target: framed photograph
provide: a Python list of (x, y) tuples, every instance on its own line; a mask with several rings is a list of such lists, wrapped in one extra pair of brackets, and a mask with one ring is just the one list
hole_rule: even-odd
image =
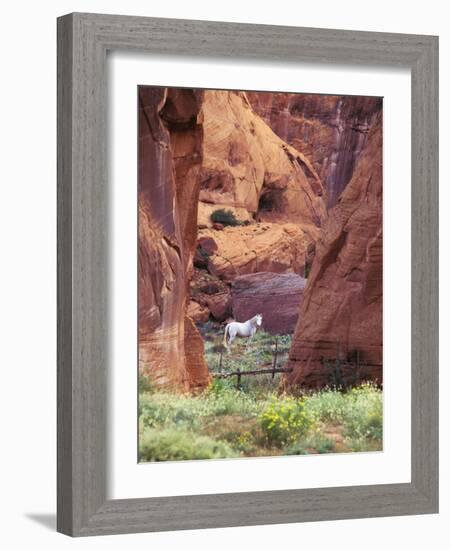
[(76, 536), (432, 513), (438, 512), (438, 37), (74, 13), (58, 19), (58, 531)]

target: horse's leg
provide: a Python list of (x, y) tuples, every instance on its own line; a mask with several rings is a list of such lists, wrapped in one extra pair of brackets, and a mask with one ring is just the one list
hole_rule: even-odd
[(247, 340), (246, 346), (246, 350), (248, 348), (254, 335), (254, 331), (252, 330)]
[(234, 330), (230, 327), (228, 331), (228, 339), (227, 352), (230, 353), (231, 349), (232, 342), (234, 341), (236, 334)]
[(235, 336), (231, 335), (230, 334), (229, 343), (229, 344), (227, 348), (227, 352), (230, 353), (231, 353), (231, 346), (235, 338)]
[(228, 336), (229, 326), (228, 323), (225, 327), (223, 341), (223, 345), (228, 351)]

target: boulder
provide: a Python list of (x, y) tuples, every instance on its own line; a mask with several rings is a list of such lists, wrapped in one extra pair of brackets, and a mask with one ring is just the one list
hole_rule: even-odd
[(206, 235), (200, 234), (197, 240), (197, 246), (205, 255), (210, 256), (217, 252), (217, 244), (213, 237)]
[(227, 289), (226, 291), (206, 296), (205, 301), (214, 319), (221, 322), (226, 320), (230, 316), (232, 312), (231, 297), (230, 291)]
[(205, 306), (203, 306), (196, 302), (191, 300), (188, 305), (187, 312), (188, 316), (196, 323), (204, 323), (208, 321), (210, 313), (209, 309)]
[(238, 276), (234, 281), (232, 287), (232, 305), (234, 318), (242, 322), (252, 317), (257, 313), (261, 313), (263, 317), (263, 329), (273, 334), (289, 334), (293, 333), (298, 318), (300, 306), (306, 282), (305, 278), (293, 273), (285, 273), (281, 274), (268, 272), (261, 272), (256, 274)]
[(206, 269), (208, 265), (208, 255), (199, 247), (197, 247), (195, 253), (194, 252), (193, 263), (194, 267), (202, 269)]
[[(194, 269), (190, 283), (190, 293), (191, 299), (198, 305), (190, 307), (196, 307), (196, 311), (195, 315), (189, 315), (197, 322), (201, 323), (207, 321), (210, 314), (217, 321), (221, 322), (227, 319), (231, 314), (231, 298), (229, 286), (223, 281), (202, 269)], [(203, 308), (201, 315), (197, 307)], [(206, 316), (205, 310), (209, 314)]]
[[(361, 366), (360, 379), (382, 382), (382, 211), (382, 119), (380, 113), (375, 122), (351, 180), (336, 205), (332, 210), (316, 244), (316, 254), (300, 309), (299, 320), (295, 330), (287, 366), (294, 370), (286, 378), (287, 386), (320, 387), (330, 384), (330, 371), (322, 360), (339, 358), (344, 360), (355, 356), (359, 352)], [(342, 375), (344, 379), (353, 377), (353, 373), (344, 368)]]
[(237, 276), (264, 271), (279, 273), (293, 272), (304, 275), (305, 265), (311, 257), (311, 248), (319, 232), (316, 227), (291, 224), (260, 223), (247, 226), (227, 227), (220, 231), (215, 231), (211, 229), (199, 230), (200, 239), (210, 238), (215, 242), (215, 250), (210, 249), (211, 253), (208, 258), (208, 269), (211, 274), (227, 282), (233, 281)]

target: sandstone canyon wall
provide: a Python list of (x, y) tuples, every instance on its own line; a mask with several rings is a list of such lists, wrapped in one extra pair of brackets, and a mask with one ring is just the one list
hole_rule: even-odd
[(246, 92), (246, 95), (255, 112), (261, 116), (281, 139), (300, 151), (309, 159), (327, 192), (329, 208), (334, 206), (351, 178), (358, 159), (365, 145), (369, 131), (382, 104), (382, 98), (363, 96), (338, 96), (314, 94)]
[[(299, 384), (303, 387), (318, 387), (330, 383), (330, 369), (323, 363), (322, 358), (334, 359), (338, 354), (343, 361), (360, 351), (360, 362), (369, 366), (360, 368), (361, 380), (382, 381), (382, 117), (379, 111), (350, 182), (329, 215), (316, 245), (316, 254), (300, 310), (299, 318), (293, 339), (288, 366), (293, 369), (286, 379), (287, 386)], [(353, 373), (344, 370), (343, 376), (351, 377)]]
[(207, 225), (212, 208), (222, 205), (232, 209), (241, 220), (250, 220), (300, 223), (320, 227), (326, 217), (326, 205), (323, 199), (324, 189), (321, 181), (306, 156), (283, 141), (272, 130), (251, 108), (243, 92), (205, 91), (201, 114), (203, 125), (203, 159), (200, 174), (200, 223)]
[(186, 295), (188, 286), (191, 261), (195, 246), (198, 192), (196, 175), (201, 159), (201, 128), (197, 123), (197, 117), (201, 104), (201, 94), (190, 90), (180, 91), (149, 87), (140, 87), (139, 92), (139, 333), (139, 371), (148, 374), (155, 385), (173, 389), (190, 390), (206, 386), (209, 380), (209, 374), (204, 360), (203, 341), (191, 319), (186, 315)]

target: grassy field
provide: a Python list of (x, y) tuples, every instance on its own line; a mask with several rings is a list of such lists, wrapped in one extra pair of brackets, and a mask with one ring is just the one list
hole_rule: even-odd
[[(219, 373), (220, 353), (222, 349), (222, 373), (235, 371), (239, 368), (243, 372), (251, 370), (268, 368), (272, 367), (275, 351), (275, 344), (277, 340), (277, 367), (283, 367), (287, 360), (291, 341), (291, 335), (275, 336), (261, 330), (256, 333), (248, 346), (246, 340), (238, 338), (233, 342), (229, 352), (225, 351), (222, 344), (223, 338), (223, 329), (219, 331), (213, 323), (206, 323), (200, 328), (205, 344), (205, 357), (210, 373)], [(242, 377), (241, 388), (245, 391), (251, 390), (261, 393), (266, 393), (278, 389), (281, 374), (275, 374), (274, 380), (270, 376)]]
[[(217, 379), (200, 395), (182, 395), (153, 390), (150, 380), (144, 377), (140, 379), (139, 414), (139, 453), (141, 462), (154, 461), (309, 454), (318, 453), (365, 451), (377, 451), (382, 449), (382, 392), (373, 385), (365, 385), (343, 392), (332, 388), (296, 396), (280, 393), (278, 375), (272, 380), (271, 375), (242, 377), (241, 388), (237, 389), (235, 378)], [(241, 340), (230, 354), (223, 354), (222, 372), (228, 372), (239, 367), (242, 371), (270, 366), (273, 356), (274, 337), (260, 331), (247, 349)], [(218, 371), (220, 354), (220, 338), (212, 327), (205, 326), (203, 331), (208, 365), (212, 373)], [(289, 348), (290, 336), (285, 336), (278, 339), (279, 367), (286, 360), (284, 350)]]

